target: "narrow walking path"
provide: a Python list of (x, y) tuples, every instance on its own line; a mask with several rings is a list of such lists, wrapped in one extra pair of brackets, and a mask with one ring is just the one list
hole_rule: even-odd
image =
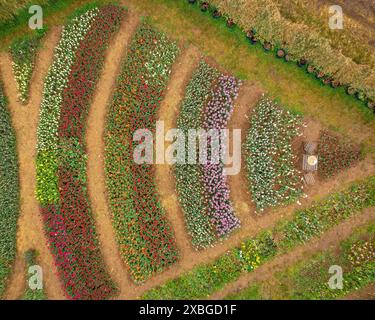
[[(158, 114), (158, 119), (164, 122), (165, 133), (169, 130), (177, 127), (177, 119), (179, 114), (180, 106), (184, 97), (186, 87), (194, 71), (198, 66), (200, 59), (199, 51), (194, 46), (189, 46), (177, 60), (173, 67), (166, 95), (160, 107)], [(191, 259), (191, 254), (195, 252), (191, 245), (191, 240), (188, 235), (182, 210), (179, 204), (176, 192), (175, 183), (175, 179), (173, 173), (173, 166), (166, 164), (155, 165), (156, 185), (162, 205), (166, 213), (168, 220), (172, 225), (180, 254), (180, 263)], [(165, 151), (168, 146), (165, 142)]]
[(5, 295), (5, 299), (18, 299), (23, 293), (26, 286), (24, 253), (29, 249), (35, 249), (39, 252), (38, 260), (42, 268), (46, 293), (49, 299), (65, 299), (52, 256), (48, 247), (44, 232), (43, 222), (35, 196), (36, 184), (36, 165), (35, 161), (37, 140), (37, 130), (39, 118), (39, 109), (42, 99), (44, 79), (52, 62), (54, 49), (60, 37), (61, 28), (53, 28), (46, 36), (38, 55), (33, 76), (31, 80), (30, 99), (26, 107), (17, 101), (17, 86), (12, 72), (11, 59), (7, 53), (1, 53), (0, 64), (6, 96), (8, 97), (13, 126), (16, 133), (19, 162), (20, 188), (20, 215), (17, 233), (17, 255), (15, 265)]
[(340, 244), (340, 242), (346, 239), (352, 234), (354, 230), (374, 220), (375, 218), (375, 208), (371, 208), (365, 210), (360, 214), (354, 216), (341, 223), (325, 233), (320, 237), (308, 242), (304, 245), (300, 246), (288, 253), (277, 256), (254, 271), (243, 275), (238, 280), (231, 283), (222, 290), (211, 296), (210, 299), (222, 299), (227, 296), (247, 287), (253, 282), (264, 281), (272, 277), (275, 273), (295, 264), (300, 261), (310, 258), (313, 254), (335, 248)]
[(104, 153), (105, 148), (104, 139), (104, 134), (106, 123), (106, 118), (107, 106), (111, 101), (113, 89), (118, 75), (121, 69), (122, 58), (126, 53), (132, 37), (140, 20), (134, 15), (129, 12), (116, 35), (109, 46), (102, 71), (88, 116), (87, 122), (86, 141), (88, 158), (87, 167), (88, 188), (91, 205), (95, 219), (102, 253), (111, 277), (116, 283), (119, 289), (119, 298), (126, 299), (133, 289), (135, 285), (131, 283), (125, 265), (120, 256), (108, 204), (106, 195)]

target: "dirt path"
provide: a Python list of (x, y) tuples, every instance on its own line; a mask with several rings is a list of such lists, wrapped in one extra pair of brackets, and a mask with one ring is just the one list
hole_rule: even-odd
[(250, 124), (249, 118), (252, 110), (261, 97), (263, 91), (256, 85), (245, 84), (240, 90), (238, 98), (236, 102), (233, 114), (228, 124), (228, 129), (232, 130), (235, 129), (241, 129), (241, 143), (242, 147), (241, 160), (241, 169), (240, 174), (228, 176), (228, 182), (231, 193), (231, 198), (236, 214), (241, 221), (241, 223), (248, 223), (246, 224), (255, 223), (251, 213), (255, 211), (255, 207), (251, 200), (251, 196), (248, 189), (248, 183), (246, 173), (245, 151), (243, 147)]
[[(184, 97), (186, 87), (194, 71), (198, 65), (200, 58), (199, 52), (194, 46), (189, 46), (181, 55), (173, 67), (166, 95), (160, 107), (158, 114), (158, 119), (164, 121), (165, 133), (170, 129), (177, 127), (177, 118), (179, 113), (180, 105)], [(191, 259), (194, 250), (191, 245), (191, 240), (186, 230), (184, 217), (178, 201), (175, 186), (175, 181), (173, 173), (173, 168), (170, 164), (155, 165), (155, 170), (156, 184), (162, 205), (166, 212), (167, 218), (171, 222), (175, 235), (180, 254), (180, 263)], [(165, 149), (168, 147), (169, 143), (165, 143)]]
[(131, 37), (139, 23), (139, 18), (132, 14), (128, 14), (118, 32), (109, 47), (102, 72), (92, 104), (89, 111), (87, 122), (86, 140), (88, 159), (87, 166), (88, 188), (91, 204), (96, 222), (102, 254), (107, 265), (110, 276), (117, 283), (119, 290), (119, 298), (126, 299), (134, 286), (130, 281), (126, 268), (120, 256), (114, 231), (112, 227), (111, 215), (108, 208), (106, 193), (104, 163), (104, 133), (106, 122), (106, 117), (107, 107), (111, 100), (115, 82), (120, 71), (121, 61), (130, 43)]
[(341, 223), (325, 233), (320, 238), (316, 238), (304, 245), (300, 246), (288, 253), (278, 256), (269, 262), (261, 266), (253, 272), (245, 274), (235, 281), (226, 286), (224, 289), (211, 296), (210, 299), (222, 299), (228, 295), (235, 293), (244, 288), (248, 287), (250, 283), (255, 282), (264, 281), (272, 277), (277, 272), (284, 270), (289, 266), (291, 266), (302, 260), (306, 260), (315, 253), (335, 248), (342, 241), (349, 237), (356, 228), (363, 226), (369, 222), (374, 221), (375, 217), (375, 208), (365, 210), (360, 214), (352, 217)]
[(366, 287), (357, 291), (351, 293), (343, 298), (343, 300), (375, 300), (375, 283), (372, 283)]
[(23, 294), (25, 287), (25, 268), (24, 253), (29, 249), (35, 249), (39, 252), (38, 260), (42, 268), (46, 292), (49, 299), (64, 299), (64, 294), (62, 290), (52, 256), (47, 245), (47, 241), (44, 235), (44, 228), (37, 201), (35, 197), (36, 181), (35, 161), (37, 140), (36, 134), (39, 120), (39, 109), (42, 98), (44, 79), (53, 58), (53, 51), (60, 37), (61, 28), (53, 28), (48, 34), (38, 55), (34, 72), (31, 83), (30, 99), (27, 106), (21, 105), (17, 100), (17, 86), (12, 73), (11, 60), (7, 54), (3, 53), (0, 59), (0, 65), (2, 73), (5, 93), (8, 97), (13, 126), (16, 133), (19, 162), (20, 188), (20, 215), (17, 233), (17, 256), (13, 272), (10, 278), (5, 297), (7, 299), (17, 299)]

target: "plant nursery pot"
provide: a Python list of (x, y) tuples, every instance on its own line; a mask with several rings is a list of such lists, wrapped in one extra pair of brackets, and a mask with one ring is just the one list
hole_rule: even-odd
[(332, 79), (330, 78), (324, 78), (323, 81), (324, 84), (327, 85), (331, 85), (332, 81)]
[(272, 48), (272, 47), (271, 43), (267, 42), (265, 43), (264, 43), (263, 47), (266, 51), (270, 51)]
[(221, 17), (222, 15), (220, 11), (216, 10), (215, 10), (212, 15), (213, 15), (213, 17), (217, 19)]
[(284, 58), (285, 61), (288, 62), (292, 59), (291, 58), (290, 55), (286, 54)]
[(331, 86), (334, 88), (338, 88), (340, 86), (340, 82), (338, 80), (334, 80), (331, 82)]
[(362, 92), (357, 92), (357, 97), (359, 100), (364, 102), (366, 99), (366, 97), (364, 93)]
[(233, 20), (234, 19), (229, 18), (227, 21), (227, 26), (230, 28), (232, 28), (235, 24)]
[(301, 67), (307, 64), (307, 60), (305, 59), (301, 59), (298, 61), (298, 65)]
[(255, 36), (250, 39), (250, 40), (252, 44), (256, 44), (258, 41), (255, 37)]
[(354, 88), (350, 87), (349, 86), (346, 90), (347, 94), (351, 95), (355, 95), (356, 91)]
[(205, 12), (206, 11), (209, 9), (209, 4), (207, 2), (203, 2), (205, 3), (202, 3), (200, 9), (201, 7), (201, 11)]
[(311, 65), (308, 65), (307, 70), (308, 73), (314, 73), (315, 72), (315, 68)]
[(285, 56), (285, 51), (281, 49), (280, 48), (277, 52), (277, 57), (282, 58)]
[(249, 30), (246, 34), (247, 39), (252, 40), (250, 39), (254, 38), (255, 35), (253, 31), (251, 30)]
[(375, 112), (375, 102), (373, 101), (368, 101), (367, 105), (369, 109)]
[(322, 79), (324, 77), (324, 73), (321, 71), (319, 71), (316, 75), (316, 76), (318, 79)]

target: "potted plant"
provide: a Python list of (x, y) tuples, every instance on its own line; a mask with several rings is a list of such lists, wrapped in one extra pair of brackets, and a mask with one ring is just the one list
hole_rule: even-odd
[(306, 65), (307, 64), (307, 60), (303, 58), (298, 61), (298, 66), (302, 67)]
[(316, 76), (318, 79), (322, 79), (324, 77), (324, 73), (322, 71), (318, 71), (316, 74)]
[(351, 95), (355, 95), (356, 91), (353, 87), (349, 86), (346, 90), (347, 94)]
[(208, 2), (203, 2), (200, 7), (202, 12), (206, 12), (209, 8), (209, 6)]
[(331, 86), (334, 88), (336, 88), (340, 86), (340, 82), (338, 80), (334, 80), (331, 82)]
[(218, 19), (219, 18), (222, 16), (221, 12), (217, 9), (215, 9), (212, 14), (214, 18)]
[(308, 65), (307, 70), (307, 72), (311, 74), (315, 72), (315, 67), (311, 66), (313, 65)]
[(272, 44), (269, 42), (265, 42), (263, 46), (263, 47), (266, 51), (270, 51), (272, 48)]
[(323, 79), (323, 83), (326, 85), (330, 85), (332, 82), (332, 78), (330, 77), (326, 77)]
[(277, 57), (280, 58), (286, 57), (285, 56), (285, 51), (283, 49), (279, 49), (277, 52)]
[(374, 111), (375, 113), (375, 101), (368, 101), (367, 105), (369, 109)]
[(357, 92), (357, 97), (359, 100), (364, 102), (366, 99), (366, 97), (364, 93), (362, 92)]
[(227, 22), (227, 26), (230, 28), (232, 28), (235, 24), (232, 18), (228, 18)]

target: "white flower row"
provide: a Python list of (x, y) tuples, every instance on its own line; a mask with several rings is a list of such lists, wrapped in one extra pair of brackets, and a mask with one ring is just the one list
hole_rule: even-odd
[(38, 151), (47, 150), (56, 151), (58, 140), (58, 126), (63, 92), (67, 85), (69, 73), (74, 62), (76, 51), (80, 43), (84, 38), (99, 12), (97, 8), (90, 10), (79, 16), (74, 18), (63, 30), (60, 42), (55, 49), (54, 60), (48, 72), (45, 82), (43, 96), (40, 113), (40, 119), (38, 131)]

